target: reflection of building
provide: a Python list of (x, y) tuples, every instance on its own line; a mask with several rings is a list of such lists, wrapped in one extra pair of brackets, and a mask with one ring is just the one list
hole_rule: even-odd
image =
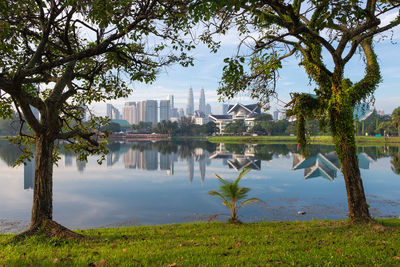
[(194, 175), (194, 159), (191, 155), (191, 157), (187, 159), (188, 172), (189, 178), (189, 182), (192, 183)]
[(117, 161), (118, 163), (119, 159), (120, 154), (118, 150), (116, 153), (114, 153), (110, 151), (107, 155), (106, 158), (107, 162), (107, 166), (113, 166)]
[(81, 161), (77, 159), (76, 160), (76, 165), (79, 172), (83, 172), (86, 166), (86, 161)]
[[(293, 165), (292, 169), (295, 170), (304, 169), (304, 178), (307, 179), (311, 178), (322, 177), (328, 179), (332, 181), (336, 178), (338, 170), (340, 172), (340, 163), (334, 151), (329, 153), (323, 154), (319, 153), (313, 156), (306, 158), (300, 154), (294, 154), (293, 159)], [(369, 164), (375, 161), (374, 159), (364, 152), (358, 154), (359, 167), (363, 169), (369, 169)]]
[(24, 188), (25, 190), (29, 189), (33, 189), (34, 183), (34, 177), (35, 161), (35, 157), (34, 157), (30, 160), (32, 161), (26, 161), (26, 163), (24, 166)]
[(340, 169), (340, 165), (337, 157), (333, 152), (329, 152), (331, 153), (325, 154), (319, 153), (316, 155), (306, 158), (300, 154), (294, 154), (293, 159), (293, 170), (304, 169), (304, 178), (306, 179), (318, 177), (320, 176), (327, 179), (333, 181), (335, 177), (336, 179), (337, 173)]
[(158, 168), (158, 152), (154, 150), (146, 150), (145, 152), (146, 166), (146, 170), (157, 170)]
[(123, 156), (123, 160), (125, 168), (135, 169), (137, 164), (136, 165), (138, 158), (138, 151), (133, 149), (129, 149)]
[(223, 165), (227, 165), (231, 168), (236, 169), (234, 170), (239, 171), (247, 167), (254, 170), (261, 170), (261, 160), (256, 159), (254, 153), (254, 145), (243, 145), (244, 147), (243, 154), (235, 153), (228, 151), (222, 142), (218, 147), (216, 151), (208, 158), (212, 159), (217, 158), (223, 159)]
[(67, 167), (72, 166), (72, 155), (65, 154), (65, 166)]

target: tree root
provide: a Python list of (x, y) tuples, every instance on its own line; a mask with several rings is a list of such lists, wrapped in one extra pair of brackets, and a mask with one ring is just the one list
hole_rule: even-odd
[(82, 235), (72, 231), (65, 227), (52, 220), (44, 220), (37, 224), (33, 225), (27, 230), (15, 236), (13, 239), (17, 241), (31, 236), (44, 236), (48, 238), (52, 238), (52, 237), (64, 239), (79, 239), (86, 238)]

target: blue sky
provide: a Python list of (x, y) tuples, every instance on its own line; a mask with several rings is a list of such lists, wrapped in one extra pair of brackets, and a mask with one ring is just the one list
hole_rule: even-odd
[[(175, 95), (175, 107), (186, 108), (188, 90), (191, 85), (194, 91), (195, 109), (198, 109), (198, 101), (201, 87), (205, 88), (206, 101), (211, 104), (213, 113), (220, 114), (222, 104), (218, 101), (217, 90), (224, 65), (223, 59), (236, 54), (239, 38), (235, 32), (231, 32), (221, 38), (221, 47), (216, 54), (211, 53), (205, 45), (200, 45), (192, 52), (195, 59), (194, 67), (185, 68), (178, 65), (171, 66), (161, 71), (156, 82), (150, 85), (138, 83), (130, 84), (135, 91), (127, 98), (109, 102), (121, 110), (125, 101), (137, 101), (149, 99), (159, 100), (165, 99), (169, 93)], [(375, 93), (375, 109), (381, 109), (388, 114), (395, 108), (400, 106), (400, 33), (399, 27), (394, 31), (392, 41), (387, 39), (376, 43), (375, 47), (381, 67), (383, 79)], [(277, 85), (278, 98), (286, 103), (290, 98), (289, 93), (294, 91), (309, 92), (313, 91), (314, 86), (309, 84), (309, 80), (302, 67), (298, 66), (298, 62), (295, 56), (283, 61), (283, 67), (280, 71), (280, 78)], [(355, 82), (361, 78), (364, 72), (364, 67), (361, 55), (355, 54), (346, 67), (345, 76)], [(105, 115), (106, 103), (98, 103), (92, 106), (98, 115)], [(237, 102), (248, 103), (255, 102), (244, 94), (230, 101), (231, 104)], [(282, 108), (274, 99), (271, 103), (270, 112)]]

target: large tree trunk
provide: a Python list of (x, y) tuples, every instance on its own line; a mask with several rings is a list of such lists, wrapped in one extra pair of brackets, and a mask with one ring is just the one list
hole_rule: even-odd
[(346, 187), (349, 213), (349, 219), (353, 222), (371, 222), (371, 220), (365, 195), (359, 167), (358, 163), (357, 150), (355, 142), (355, 137), (353, 117), (353, 113), (352, 108), (345, 108), (341, 110), (341, 112), (337, 113), (332, 117), (334, 125), (333, 126), (333, 136), (335, 141), (335, 145), (341, 165)]
[(33, 202), (30, 228), (26, 231), (14, 237), (18, 239), (33, 235), (44, 235), (50, 237), (67, 238), (65, 239), (74, 238), (82, 238), (83, 236), (72, 231), (53, 221), (53, 200), (52, 196), (53, 192), (53, 161), (52, 156), (54, 148), (54, 139), (44, 135), (36, 135), (36, 152), (34, 185), (33, 196)]
[(45, 137), (47, 136), (42, 135), (37, 137), (36, 144), (36, 154), (34, 187), (33, 200), (32, 212), (31, 221), (31, 227), (39, 225), (46, 220), (52, 220), (52, 198), (53, 186), (52, 177), (53, 171), (52, 156), (54, 145), (53, 140)]

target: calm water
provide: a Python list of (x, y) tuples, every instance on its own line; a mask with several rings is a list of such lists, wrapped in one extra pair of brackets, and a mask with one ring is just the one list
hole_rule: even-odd
[[(103, 165), (98, 165), (95, 158), (91, 158), (88, 163), (77, 161), (73, 154), (64, 154), (54, 172), (54, 219), (62, 224), (72, 228), (87, 228), (109, 226), (148, 224), (158, 224), (207, 220), (212, 214), (221, 214), (218, 219), (225, 219), (228, 212), (216, 197), (208, 196), (207, 192), (218, 187), (215, 172), (225, 178), (235, 178), (244, 167), (249, 167), (253, 170), (241, 182), (242, 186), (251, 187), (249, 197), (257, 197), (265, 201), (265, 204), (255, 204), (243, 208), (240, 212), (243, 221), (278, 220), (289, 220), (332, 219), (345, 218), (347, 214), (347, 206), (344, 181), (332, 146), (311, 146), (311, 158), (305, 159), (296, 152), (296, 145), (233, 145), (213, 144), (203, 141), (169, 142), (120, 144), (116, 142), (109, 147), (111, 151)], [(399, 147), (385, 147), (359, 147), (359, 158), (361, 171), (369, 205), (373, 217), (398, 217), (400, 213), (400, 179), (393, 158), (399, 156)], [(18, 150), (6, 143), (0, 143), (0, 231), (6, 232), (17, 231), (28, 223), (31, 209), (33, 176), (33, 165), (29, 164), (16, 168), (9, 167), (18, 155)], [(305, 211), (306, 215), (298, 215), (297, 211)]]

